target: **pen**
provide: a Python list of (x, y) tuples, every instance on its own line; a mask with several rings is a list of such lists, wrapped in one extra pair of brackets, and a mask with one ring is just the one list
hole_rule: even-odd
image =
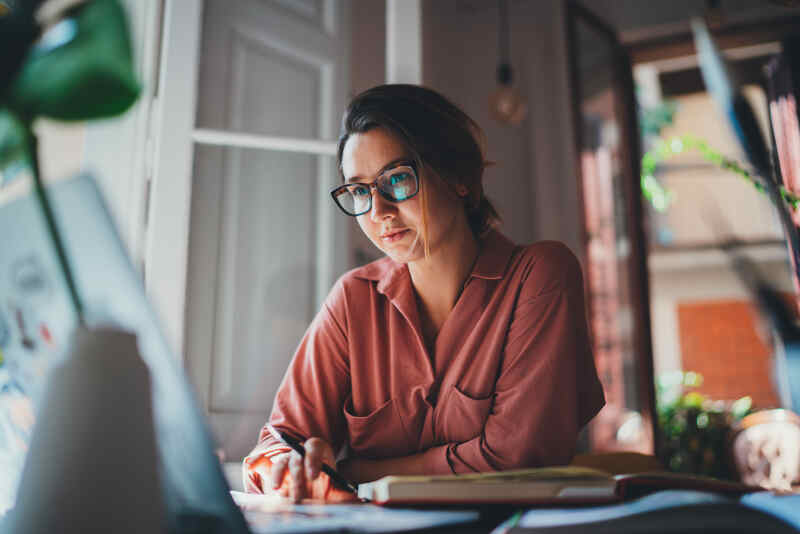
[[(301, 457), (305, 457), (305, 449), (303, 445), (300, 441), (285, 433), (279, 430), (270, 424), (267, 424), (267, 428), (271, 435), (297, 452)], [(321, 468), (339, 487), (358, 495), (357, 487), (346, 479), (333, 468), (327, 464), (323, 462)]]

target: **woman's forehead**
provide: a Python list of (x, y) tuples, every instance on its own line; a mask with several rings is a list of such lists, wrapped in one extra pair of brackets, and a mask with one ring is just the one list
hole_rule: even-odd
[(403, 143), (394, 135), (384, 128), (376, 128), (366, 132), (353, 134), (347, 140), (342, 155), (342, 171), (345, 181), (352, 178), (371, 179), (390, 163), (411, 159), (411, 155)]

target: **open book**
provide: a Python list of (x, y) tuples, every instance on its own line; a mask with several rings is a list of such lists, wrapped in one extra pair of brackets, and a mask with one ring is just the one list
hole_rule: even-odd
[(593, 503), (613, 502), (637, 497), (665, 489), (688, 489), (738, 495), (762, 489), (734, 482), (699, 476), (678, 474), (665, 471), (612, 475), (600, 470), (584, 467), (566, 466), (459, 475), (437, 476), (387, 476), (375, 481), (359, 485), (359, 497), (370, 499), (373, 503), (395, 505), (507, 503), (514, 504)]

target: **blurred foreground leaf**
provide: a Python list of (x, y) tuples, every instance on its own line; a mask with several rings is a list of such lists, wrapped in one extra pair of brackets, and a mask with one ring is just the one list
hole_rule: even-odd
[(117, 0), (93, 0), (77, 7), (48, 29), (29, 53), (19, 73), (10, 86), (5, 105), (27, 121), (39, 116), (68, 121), (94, 119), (117, 115), (128, 109), (135, 101), (141, 91), (134, 72), (128, 27), (123, 9)]

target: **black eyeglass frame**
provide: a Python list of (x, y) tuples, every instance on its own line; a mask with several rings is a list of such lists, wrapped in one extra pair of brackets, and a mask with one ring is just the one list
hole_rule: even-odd
[[(349, 216), (356, 217), (368, 213), (373, 208), (372, 195), (373, 188), (386, 200), (393, 203), (401, 203), (415, 197), (419, 192), (419, 177), (416, 163), (412, 161), (398, 164), (390, 168), (383, 170), (372, 182), (368, 183), (357, 182), (342, 184), (331, 189), (330, 194), (334, 202), (341, 211)], [(378, 188), (377, 183), (384, 175), (403, 167), (408, 167), (413, 171), (416, 187), (414, 193), (401, 200), (394, 199), (387, 193)], [(348, 188), (359, 185), (368, 187), (370, 191), (368, 208), (361, 212), (355, 214), (346, 210), (338, 201), (339, 191), (348, 189)]]

